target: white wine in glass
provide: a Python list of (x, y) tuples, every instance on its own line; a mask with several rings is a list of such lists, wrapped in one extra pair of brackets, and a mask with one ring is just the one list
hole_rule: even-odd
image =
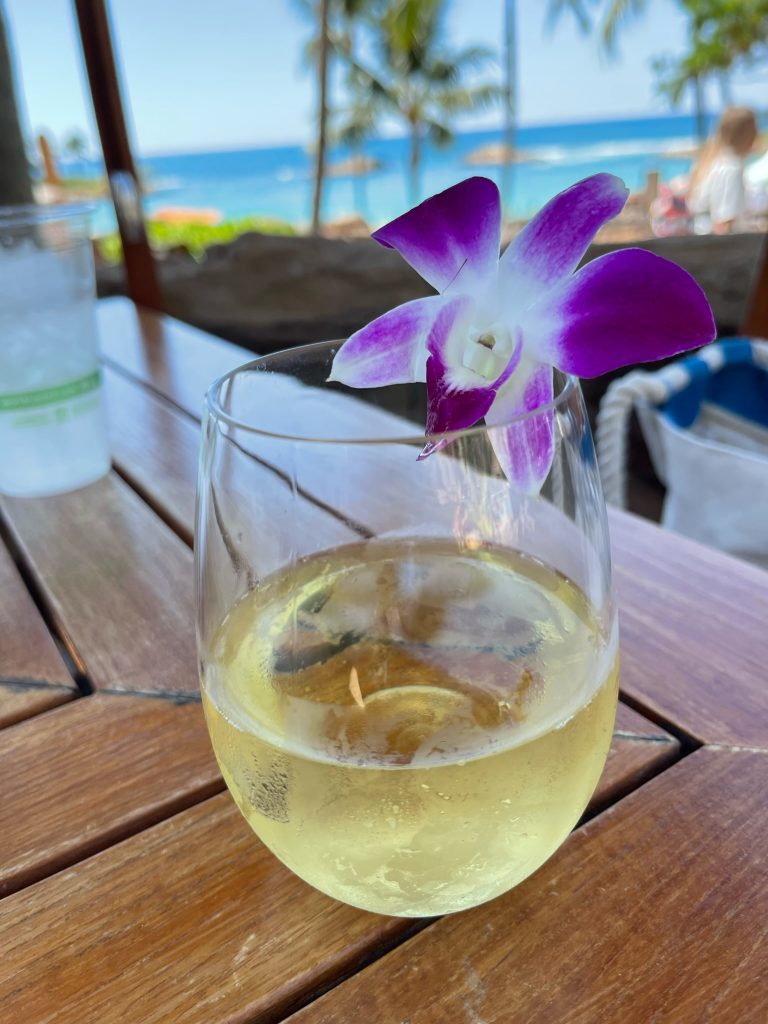
[[(457, 911), (496, 897), (532, 873), (558, 848), (578, 820), (597, 783), (610, 745), (617, 698), (617, 640), (607, 565), (605, 522), (593, 461), (585, 455), (588, 431), (576, 382), (564, 381), (554, 414), (563, 420), (551, 485), (538, 497), (516, 494), (493, 462), (484, 428), (469, 431), (423, 463), (414, 462), (412, 436), (376, 444), (269, 436), (247, 421), (247, 406), (276, 369), (285, 377), (292, 358), (324, 362), (326, 346), (312, 346), (298, 355), (269, 357), (237, 372), (252, 377), (242, 388), (227, 378), (211, 391), (201, 483), (198, 546), (201, 670), (204, 707), (214, 749), (230, 792), (256, 834), (296, 874), (327, 894), (359, 907), (392, 915), (427, 916)], [(341, 460), (350, 491), (348, 515), (366, 535), (342, 544), (313, 543), (306, 525), (321, 503), (336, 507), (345, 501), (345, 488), (324, 487), (333, 458)], [(279, 481), (290, 464), (295, 474), (276, 521), (249, 517), (247, 477), (255, 461)], [(381, 501), (358, 485), (366, 473), (370, 487), (397, 487), (400, 458), (408, 487), (401, 500)], [(372, 404), (367, 415), (380, 430), (403, 429), (403, 419)], [(297, 474), (296, 446), (307, 450), (307, 471)], [(328, 393), (327, 417), (339, 398)], [(299, 555), (295, 538), (306, 540)]]

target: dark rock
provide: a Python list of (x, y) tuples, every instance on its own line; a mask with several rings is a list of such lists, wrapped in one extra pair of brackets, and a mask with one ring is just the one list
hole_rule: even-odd
[[(432, 291), (396, 252), (383, 248), (371, 240), (273, 236), (249, 233), (226, 245), (212, 246), (200, 263), (183, 254), (169, 254), (158, 264), (168, 313), (259, 352), (317, 340), (345, 337), (374, 317), (400, 303), (428, 294)], [(721, 333), (734, 333), (742, 320), (764, 240), (763, 234), (745, 234), (729, 236), (687, 236), (644, 241), (636, 244), (678, 262), (697, 278), (711, 301)], [(117, 294), (123, 290), (121, 268), (99, 267), (99, 294)], [(616, 243), (591, 246), (588, 259), (623, 246)]]

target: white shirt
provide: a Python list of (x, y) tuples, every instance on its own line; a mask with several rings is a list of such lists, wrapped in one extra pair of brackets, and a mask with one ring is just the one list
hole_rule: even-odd
[(716, 224), (734, 220), (734, 226), (738, 229), (746, 211), (747, 205), (744, 178), (744, 161), (733, 152), (725, 151), (716, 156), (704, 178), (695, 190), (689, 201), (689, 207), (695, 214), (694, 228), (697, 233), (709, 233)]
[(765, 154), (750, 165), (745, 172), (745, 176), (749, 185), (757, 190), (768, 190), (768, 150)]

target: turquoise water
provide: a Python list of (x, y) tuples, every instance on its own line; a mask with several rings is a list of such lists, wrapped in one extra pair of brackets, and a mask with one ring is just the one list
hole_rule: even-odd
[[(518, 129), (517, 146), (531, 153), (531, 161), (513, 166), (510, 193), (505, 200), (508, 216), (528, 217), (551, 195), (586, 175), (607, 170), (622, 177), (631, 189), (641, 188), (648, 170), (658, 169), (665, 181), (688, 170), (691, 161), (678, 153), (695, 142), (694, 120), (685, 114), (661, 117), (575, 124), (530, 126)], [(312, 188), (312, 158), (300, 145), (231, 151), (153, 156), (139, 161), (153, 188), (145, 203), (149, 214), (165, 207), (211, 207), (228, 219), (267, 214), (301, 225), (309, 220)], [(382, 168), (363, 179), (332, 178), (327, 182), (323, 218), (329, 220), (358, 211), (373, 227), (386, 221), (409, 207), (406, 182), (407, 142), (401, 138), (371, 140), (363, 150), (381, 161)], [(487, 143), (501, 140), (498, 131), (462, 132), (448, 149), (425, 148), (421, 187), (422, 199), (476, 172), (499, 180), (500, 168), (468, 167), (465, 156)], [(113, 229), (114, 217), (110, 204), (99, 204), (94, 225), (98, 233)], [(68, 173), (97, 175), (101, 169), (95, 163), (69, 164)], [(330, 153), (330, 161), (343, 159), (348, 153), (340, 149)]]

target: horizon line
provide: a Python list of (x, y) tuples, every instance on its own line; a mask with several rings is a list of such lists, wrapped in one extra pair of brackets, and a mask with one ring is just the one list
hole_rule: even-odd
[[(139, 158), (154, 158), (228, 153), (285, 148), (306, 148), (312, 143), (293, 139), (252, 144), (234, 143), (229, 144), (188, 147), (171, 150), (160, 150), (154, 149), (142, 151), (135, 145), (135, 151)], [(695, 119), (695, 114), (691, 112), (677, 113), (663, 113), (628, 114), (621, 117), (612, 116), (603, 118), (583, 119), (579, 118), (555, 121), (519, 122), (516, 127), (521, 128), (550, 128), (581, 125), (613, 124), (628, 121), (650, 121), (673, 117)], [(456, 134), (466, 134), (474, 132), (504, 132), (503, 123), (496, 126), (470, 127), (457, 130)], [(392, 134), (384, 133), (371, 137), (376, 141), (399, 139), (407, 139), (407, 134), (397, 132)], [(710, 118), (717, 115), (715, 111), (707, 110), (704, 117)], [(761, 115), (767, 111), (758, 111)]]

